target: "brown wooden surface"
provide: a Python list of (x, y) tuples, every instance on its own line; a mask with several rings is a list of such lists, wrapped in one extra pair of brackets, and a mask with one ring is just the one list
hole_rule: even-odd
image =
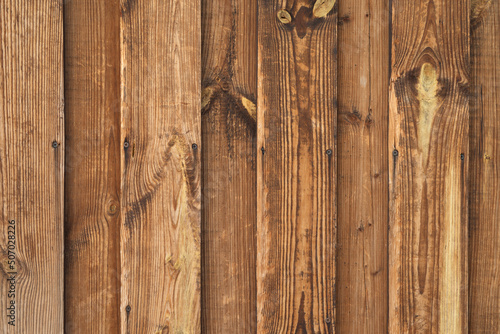
[(121, 302), (120, 309), (122, 333), (199, 333), (201, 320), (200, 299), (200, 227), (201, 141), (201, 8), (199, 1), (131, 1), (121, 0), (122, 124), (122, 147), (121, 266)]
[[(63, 173), (64, 151), (63, 68), (63, 17), (61, 1), (55, 0), (25, 1), (5, 0), (0, 5), (0, 194), (0, 215), (1, 219), (0, 250), (1, 257), (0, 304), (2, 311), (0, 318), (0, 333), (63, 333)], [(9, 238), (8, 225), (10, 220), (15, 220), (15, 264), (8, 263)], [(16, 312), (15, 327), (8, 324), (7, 308), (11, 300), (15, 301)], [(16, 271), (15, 298), (9, 298), (8, 291), (10, 285), (7, 280)]]
[(117, 333), (119, 328), (119, 243), (120, 149), (120, 63), (119, 22), (120, 12), (119, 1), (73, 0), (66, 2), (64, 7), (65, 91), (66, 156), (65, 171), (65, 331), (69, 333)]
[(335, 195), (336, 173), (336, 30), (336, 19), (337, 7), (334, 1), (276, 1), (260, 0), (259, 5), (259, 22), (258, 149), (257, 186), (258, 192), (257, 273), (258, 295), (257, 299), (258, 333), (333, 333), (335, 326), (335, 271), (336, 203)]
[(500, 127), (500, 66), (500, 5), (499, 1), (472, 1), (471, 20), (471, 56), (472, 72), (471, 79), (472, 85), (471, 104), (471, 131), (470, 135), (471, 169), (470, 187), (469, 258), (469, 329), (471, 333), (500, 333), (500, 190)]
[(392, 71), (390, 93), (389, 149), (391, 153), (389, 168), (390, 173), (389, 296), (389, 332), (400, 333), (467, 333), (467, 189), (469, 112), (468, 103), (469, 96), (468, 79), (470, 66), (469, 59), (469, 1), (463, 0), (450, 2), (427, 0), (412, 1), (392, 1)]
[(203, 204), (202, 215), (202, 333), (256, 333), (256, 237), (256, 120), (257, 28), (257, 0), (204, 0), (202, 4), (202, 95), (202, 140), (203, 144), (202, 159), (203, 170), (202, 193)]
[(387, 333), (388, 279), (387, 254), (388, 202), (388, 152), (387, 147), (389, 64), (390, 45), (389, 40), (389, 1), (345, 0), (339, 2), (338, 53), (338, 102), (339, 106), (338, 127), (338, 229), (337, 264), (337, 332), (342, 333)]
[[(7, 0), (0, 2), (0, 214), (3, 230), (0, 234), (0, 283), (0, 333), (396, 333), (498, 333), (500, 329), (500, 234), (499, 147), (500, 3), (490, 0), (380, 0), (214, 0), (192, 1), (126, 0)], [(11, 271), (16, 271), (16, 327), (6, 324)], [(15, 264), (9, 264), (9, 221), (16, 221)]]

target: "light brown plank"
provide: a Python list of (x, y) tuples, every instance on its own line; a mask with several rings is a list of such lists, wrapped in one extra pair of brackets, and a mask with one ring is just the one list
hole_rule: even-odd
[(121, 288), (121, 333), (200, 333), (201, 314), (200, 305), (200, 169), (201, 130), (201, 8), (199, 1), (121, 0), (122, 52), (122, 169)]
[(256, 333), (256, 327), (256, 195), (256, 120), (257, 28), (257, 0), (204, 0), (202, 4), (202, 84), (203, 88), (202, 109), (202, 140), (204, 148), (202, 152), (203, 177), (202, 188), (203, 193), (202, 226), (203, 245), (202, 252), (202, 332), (207, 333)]
[(338, 45), (339, 54), (338, 93), (339, 114), (338, 135), (338, 233), (337, 260), (337, 332), (342, 333), (387, 333), (388, 279), (387, 257), (388, 201), (388, 153), (387, 148), (389, 65), (390, 54), (389, 33), (389, 22), (390, 18), (389, 1), (345, 0), (339, 2)]
[(467, 333), (467, 177), (468, 163), (469, 97), (468, 80), (470, 67), (469, 60), (469, 0), (449, 1), (417, 0), (418, 1), (392, 1), (392, 71), (390, 93), (389, 149), (392, 153), (389, 166), (390, 177), (389, 294), (389, 332), (400, 333)]
[[(3, 0), (0, 6), (0, 210), (1, 223), (0, 242), (0, 264), (2, 273), (0, 281), (0, 305), (2, 312), (0, 319), (0, 333), (63, 333), (63, 185), (64, 141), (63, 78), (63, 24), (62, 1), (56, 0), (24, 1)], [(8, 324), (7, 310), (12, 300), (15, 304), (15, 327)], [(15, 282), (15, 293), (10, 292), (12, 275)], [(9, 229), (9, 221), (15, 221), (15, 229)], [(14, 255), (14, 262), (9, 262), (9, 255)]]
[(472, 71), (471, 120), (470, 147), (471, 157), (469, 241), (469, 327), (470, 333), (500, 333), (500, 227), (499, 223), (500, 211), (500, 134), (500, 85), (498, 81), (500, 77), (500, 2), (485, 0), (473, 0), (471, 6), (471, 57)]
[(281, 1), (259, 0), (258, 139), (258, 202), (257, 258), (258, 304), (258, 333), (333, 333), (335, 326), (335, 266), (336, 210), (335, 188), (336, 178), (336, 55), (337, 7), (334, 1)]
[(65, 331), (69, 333), (117, 333), (119, 328), (119, 237), (120, 153), (120, 28), (119, 23), (120, 9), (118, 0), (72, 0), (65, 3), (64, 12), (66, 157), (65, 180)]

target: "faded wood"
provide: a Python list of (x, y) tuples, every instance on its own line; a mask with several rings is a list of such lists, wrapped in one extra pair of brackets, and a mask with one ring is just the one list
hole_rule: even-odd
[[(63, 87), (63, 24), (62, 1), (54, 0), (25, 1), (3, 0), (0, 6), (0, 209), (1, 224), (0, 243), (0, 264), (2, 273), (0, 283), (0, 305), (2, 312), (0, 319), (0, 333), (63, 333), (63, 186), (64, 140)], [(9, 263), (9, 235), (8, 222), (15, 220), (15, 263)], [(15, 301), (15, 326), (8, 325), (7, 310), (11, 300)], [(10, 272), (15, 272), (15, 295), (13, 299), (8, 295)]]
[(468, 105), (469, 95), (468, 83), (469, 71), (469, 4), (468, 0), (449, 1), (417, 0), (417, 1), (392, 1), (392, 70), (390, 92), (389, 149), (392, 153), (389, 166), (390, 175), (389, 296), (389, 333), (467, 333), (467, 187), (469, 111)]
[(203, 193), (202, 228), (203, 241), (202, 256), (202, 333), (256, 333), (256, 327), (256, 202), (256, 84), (257, 64), (257, 0), (207, 0), (202, 2), (202, 95), (202, 135), (203, 149), (202, 154), (203, 176), (202, 189)]
[(122, 98), (122, 137), (121, 264), (121, 299), (120, 312), (122, 333), (200, 333), (200, 181), (201, 121), (201, 22), (199, 1), (131, 1), (121, 0)]
[(333, 333), (335, 325), (335, 261), (336, 215), (335, 187), (336, 179), (336, 18), (337, 8), (334, 1), (279, 1), (259, 0), (259, 44), (258, 127), (257, 220), (257, 273), (258, 295), (257, 299), (258, 333)]
[(389, 67), (390, 44), (389, 39), (389, 1), (345, 0), (339, 2), (338, 41), (338, 88), (339, 120), (338, 129), (338, 230), (337, 263), (337, 329), (338, 333), (387, 333), (388, 279), (387, 256), (388, 200), (388, 153), (387, 146)]
[(471, 159), (469, 239), (469, 327), (470, 333), (500, 333), (500, 233), (500, 163), (500, 85), (498, 81), (500, 77), (500, 5), (499, 1), (481, 0), (473, 0), (471, 6), (471, 59), (472, 69), (471, 122), (470, 145)]
[(119, 0), (98, 1), (94, 0), (72, 0), (64, 3), (65, 93), (66, 154), (65, 183), (65, 331), (69, 333), (117, 333), (119, 329), (119, 249), (120, 145), (120, 30), (119, 21), (120, 13)]

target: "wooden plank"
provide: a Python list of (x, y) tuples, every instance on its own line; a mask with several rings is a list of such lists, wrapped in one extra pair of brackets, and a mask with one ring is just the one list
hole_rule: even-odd
[(468, 0), (448, 1), (418, 0), (418, 1), (392, 1), (392, 71), (390, 91), (390, 109), (389, 142), (391, 155), (389, 166), (390, 177), (389, 294), (389, 332), (456, 333), (467, 333), (467, 184), (468, 165), (469, 95), (468, 80), (470, 67), (469, 60), (469, 4)]
[(119, 267), (119, 234), (120, 158), (120, 58), (119, 25), (120, 9), (118, 0), (101, 1), (91, 0), (73, 0), (65, 3), (64, 9), (65, 53), (65, 113), (66, 141), (65, 198), (65, 331), (91, 333), (117, 333), (119, 328)]
[(336, 180), (336, 19), (337, 7), (332, 0), (304, 1), (281, 1), (259, 0), (258, 136), (257, 190), (258, 222), (257, 239), (258, 333), (333, 333), (335, 326), (335, 268), (336, 212), (335, 186)]
[(471, 333), (500, 333), (500, 254), (498, 250), (500, 246), (500, 227), (498, 223), (500, 215), (500, 165), (498, 161), (500, 154), (500, 86), (497, 81), (500, 76), (500, 5), (498, 1), (476, 0), (471, 2), (471, 62), (472, 66), (471, 123), (470, 145), (471, 159), (469, 240), (469, 329)]
[(388, 153), (387, 148), (389, 65), (390, 46), (389, 41), (389, 1), (345, 0), (339, 2), (338, 53), (338, 102), (339, 106), (338, 145), (338, 218), (337, 275), (337, 332), (342, 333), (387, 333), (388, 281), (387, 254), (388, 204)]
[(200, 333), (201, 314), (200, 305), (200, 158), (201, 142), (201, 8), (199, 1), (163, 1), (151, 0), (139, 1), (121, 0), (122, 52), (122, 158), (121, 297), (121, 333)]
[(0, 319), (0, 333), (63, 333), (63, 249), (64, 245), (63, 224), (64, 118), (63, 103), (63, 24), (62, 1), (56, 0), (24, 1), (3, 0), (0, 7), (0, 201), (1, 230), (0, 237), (0, 250), (2, 276), (0, 283), (0, 305), (2, 312)]
[(207, 333), (256, 333), (256, 327), (256, 186), (256, 120), (257, 28), (257, 0), (216, 0), (202, 2), (202, 138), (204, 148), (202, 152), (203, 179), (202, 184), (203, 197), (202, 224), (203, 245), (202, 250), (202, 332)]

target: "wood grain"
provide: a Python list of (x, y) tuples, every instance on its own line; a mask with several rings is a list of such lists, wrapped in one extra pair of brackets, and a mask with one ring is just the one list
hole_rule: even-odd
[(338, 43), (338, 90), (339, 115), (338, 120), (338, 226), (337, 269), (337, 331), (341, 333), (387, 333), (388, 281), (387, 254), (388, 204), (388, 152), (387, 148), (389, 65), (390, 46), (389, 39), (389, 1), (345, 0), (339, 2)]
[(336, 179), (336, 27), (337, 7), (334, 1), (281, 1), (259, 0), (258, 137), (257, 189), (258, 194), (257, 267), (258, 295), (257, 299), (258, 333), (333, 333), (335, 326), (335, 267), (336, 211), (335, 187)]
[(472, 81), (471, 110), (471, 130), (470, 134), (471, 170), (469, 206), (470, 213), (469, 230), (469, 328), (471, 333), (500, 333), (500, 254), (498, 250), (500, 246), (500, 227), (498, 223), (500, 215), (500, 165), (498, 161), (500, 154), (500, 85), (498, 81), (500, 77), (500, 39), (500, 5), (498, 1), (476, 0), (471, 3), (471, 47)]
[(469, 2), (465, 0), (454, 1), (418, 0), (418, 1), (392, 1), (392, 69), (390, 93), (389, 149), (392, 153), (389, 165), (390, 212), (389, 259), (389, 332), (406, 333), (467, 333), (467, 195), (469, 106)]
[(117, 333), (119, 329), (119, 247), (120, 149), (120, 28), (119, 23), (120, 9), (118, 0), (99, 1), (93, 0), (73, 0), (66, 2), (64, 7), (65, 107), (66, 146), (65, 191), (65, 331), (69, 333)]
[[(0, 292), (0, 304), (2, 311), (0, 318), (0, 333), (63, 333), (63, 250), (64, 246), (63, 225), (64, 116), (63, 103), (63, 23), (62, 2), (57, 0), (23, 1), (3, 0), (0, 6), (0, 212), (1, 221), (0, 246), (1, 267)], [(9, 263), (9, 245), (8, 222), (15, 220), (15, 263)], [(12, 299), (15, 303), (15, 326), (8, 325), (7, 308)], [(9, 296), (11, 284), (6, 280), (10, 278), (15, 270), (15, 296)]]
[(121, 305), (121, 333), (200, 333), (201, 314), (200, 305), (200, 178), (201, 122), (201, 8), (199, 1), (136, 1), (121, 0), (122, 98), (122, 163), (121, 292)]
[(256, 327), (256, 158), (256, 127), (257, 21), (257, 0), (217, 0), (202, 2), (202, 139), (204, 148), (202, 152), (203, 177), (202, 186), (203, 195), (202, 224), (203, 245), (202, 250), (202, 333), (256, 333)]

